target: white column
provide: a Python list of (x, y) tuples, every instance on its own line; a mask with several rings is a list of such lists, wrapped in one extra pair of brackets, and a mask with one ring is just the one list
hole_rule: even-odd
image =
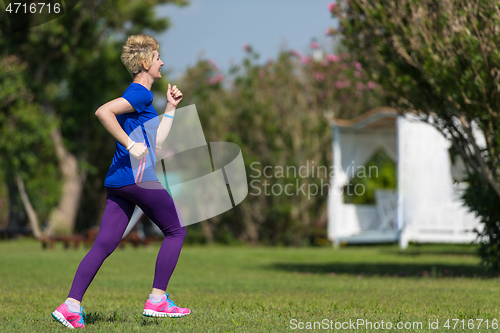
[(396, 225), (399, 232), (399, 247), (403, 249), (407, 248), (408, 244), (408, 240), (405, 234), (404, 207), (404, 180), (405, 182), (404, 163), (405, 162), (404, 155), (405, 140), (404, 133), (404, 122), (405, 120), (403, 116), (398, 116), (396, 124), (397, 138), (397, 150), (398, 154), (397, 163), (397, 189), (398, 193), (397, 204), (397, 221)]
[(333, 129), (333, 141), (332, 145), (333, 151), (333, 176), (330, 182), (330, 189), (328, 201), (328, 229), (327, 231), (329, 240), (333, 242), (336, 248), (339, 244), (339, 233), (341, 225), (341, 212), (343, 200), (342, 191), (342, 186), (339, 180), (340, 173), (342, 173), (340, 138), (339, 128), (333, 124), (332, 131)]

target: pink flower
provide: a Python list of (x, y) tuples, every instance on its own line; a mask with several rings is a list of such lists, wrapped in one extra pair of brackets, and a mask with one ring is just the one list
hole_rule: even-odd
[(327, 59), (332, 62), (336, 62), (340, 61), (340, 57), (336, 56), (338, 55), (331, 54), (327, 54)]
[(207, 59), (208, 62), (217, 70), (219, 70), (219, 67), (215, 61), (211, 59)]
[(375, 88), (375, 83), (373, 81), (369, 81), (367, 84), (367, 88), (370, 90)]
[(263, 78), (265, 75), (266, 74), (264, 70), (262, 68), (258, 73), (259, 77)]
[(248, 44), (244, 44), (243, 46), (243, 50), (247, 52), (251, 52), (252, 50), (251, 46)]
[(361, 72), (357, 71), (355, 71), (354, 74), (356, 78), (360, 78), (362, 76)]
[(355, 63), (355, 68), (359, 70), (362, 70), (362, 65), (358, 62)]
[(335, 34), (336, 30), (334, 28), (330, 27), (331, 28), (327, 28), (325, 32), (327, 36), (333, 36)]
[(329, 62), (327, 58), (326, 58), (322, 60), (322, 65), (325, 67), (329, 65)]
[(334, 11), (336, 7), (336, 3), (332, 2), (331, 1), (328, 5), (328, 9), (331, 13), (332, 12)]
[(334, 85), (337, 89), (340, 89), (344, 88), (349, 87), (351, 83), (350, 80), (344, 80), (342, 81), (336, 81)]
[(319, 48), (319, 44), (315, 41), (313, 41), (310, 43), (310, 47), (313, 49), (317, 49)]
[(314, 72), (314, 76), (315, 78), (318, 82), (322, 82), (324, 79), (325, 78), (323, 74), (318, 72)]
[(224, 77), (223, 75), (219, 73), (220, 74), (215, 75), (215, 76), (210, 78), (207, 82), (211, 85), (214, 85), (220, 82), (224, 79)]
[(310, 58), (307, 56), (305, 56), (301, 58), (301, 62), (304, 64), (308, 64), (310, 62)]
[(359, 90), (363, 90), (364, 86), (363, 83), (359, 82), (356, 83), (356, 88)]
[(289, 52), (291, 53), (290, 54), (298, 58), (301, 58), (301, 56), (300, 52), (296, 51), (298, 50), (293, 50)]

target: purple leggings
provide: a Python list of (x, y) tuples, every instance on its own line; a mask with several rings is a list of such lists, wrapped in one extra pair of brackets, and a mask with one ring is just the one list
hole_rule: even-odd
[(102, 219), (98, 236), (91, 249), (81, 262), (78, 268), (68, 297), (81, 301), (84, 294), (104, 261), (117, 247), (128, 224), (136, 205), (140, 207), (147, 216), (161, 229), (165, 236), (157, 257), (153, 284), (153, 288), (166, 290), (168, 283), (177, 263), (186, 234), (186, 229), (183, 223), (182, 218), (169, 194), (158, 181), (130, 185), (118, 188), (112, 188), (106, 187), (107, 195), (106, 207)]

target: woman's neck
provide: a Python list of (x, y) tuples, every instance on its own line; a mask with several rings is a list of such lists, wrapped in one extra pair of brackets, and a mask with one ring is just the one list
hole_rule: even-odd
[(154, 81), (146, 72), (141, 72), (134, 78), (133, 82), (136, 83), (143, 85), (143, 86), (149, 90), (151, 90), (152, 85)]

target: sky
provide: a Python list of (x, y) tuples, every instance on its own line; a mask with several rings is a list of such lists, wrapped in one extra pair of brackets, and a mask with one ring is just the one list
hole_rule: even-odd
[(294, 49), (304, 54), (308, 54), (310, 41), (315, 38), (326, 51), (332, 52), (334, 40), (324, 34), (327, 28), (336, 26), (335, 22), (328, 10), (328, 5), (332, 0), (254, 0), (250, 1), (236, 0), (191, 0), (187, 7), (179, 7), (172, 5), (162, 5), (157, 7), (157, 16), (170, 18), (172, 26), (164, 33), (155, 35), (160, 45), (160, 54), (166, 69), (170, 70), (169, 77), (176, 78), (189, 66), (194, 65), (199, 58), (213, 59), (223, 72), (227, 72), (231, 64), (239, 64), (245, 55), (243, 44), (249, 44), (260, 56), (259, 62), (264, 62), (271, 58), (275, 58), (281, 48)]

